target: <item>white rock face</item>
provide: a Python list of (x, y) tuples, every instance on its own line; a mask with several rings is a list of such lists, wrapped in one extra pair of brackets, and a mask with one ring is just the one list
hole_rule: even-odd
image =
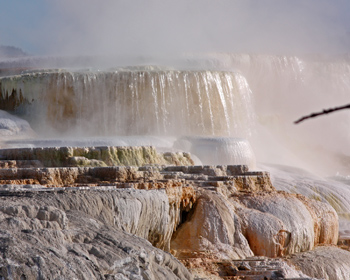
[[(0, 217), (0, 238), (1, 242), (0, 251), (0, 279), (153, 279), (157, 280), (170, 279), (192, 279), (191, 275), (183, 265), (170, 254), (152, 246), (149, 241), (159, 244), (164, 241), (164, 234), (170, 226), (173, 230), (168, 211), (169, 205), (165, 191), (149, 191), (113, 189), (97, 191), (77, 191), (58, 193), (54, 191), (33, 192), (29, 197), (25, 195), (8, 199), (1, 196)], [(138, 237), (137, 235), (145, 236), (148, 240)]]
[[(334, 208), (338, 214), (339, 218), (340, 232), (340, 236), (347, 236), (350, 229), (350, 226), (348, 217), (350, 212), (350, 190), (349, 186), (346, 182), (341, 180), (341, 177), (334, 177), (327, 179), (322, 178), (302, 169), (290, 166), (276, 165), (270, 165), (266, 164), (261, 166), (262, 169), (268, 171), (271, 176), (271, 180), (273, 185), (276, 189), (288, 192), (301, 194), (309, 198), (315, 199), (319, 201), (325, 202)], [(339, 181), (333, 180), (338, 178)]]
[(18, 138), (31, 137), (34, 135), (34, 131), (31, 128), (28, 122), (18, 117), (12, 115), (5, 111), (1, 110), (0, 109), (0, 141), (2, 140), (1, 139), (10, 138)]
[(169, 244), (175, 225), (174, 216), (170, 215), (170, 211), (169, 200), (165, 190), (145, 190), (123, 189), (116, 189), (111, 192), (97, 192), (93, 195), (86, 193), (73, 193), (68, 196), (64, 196), (64, 199), (56, 199), (52, 201), (52, 204), (61, 209), (67, 210), (70, 209), (78, 209), (95, 218), (97, 218), (106, 224), (128, 233), (144, 238), (149, 241), (155, 246), (162, 249), (169, 250)]
[(275, 257), (311, 250), (318, 244), (336, 244), (338, 237), (338, 218), (335, 210), (326, 204), (315, 200), (313, 201), (301, 196), (277, 192), (235, 193), (225, 196), (216, 192), (202, 191), (194, 210), (189, 219), (177, 230), (171, 243), (171, 247), (175, 252), (177, 256), (185, 256), (191, 252), (199, 252), (211, 251), (221, 257), (238, 258), (248, 257), (253, 255)]
[(240, 203), (243, 207), (238, 210), (238, 215), (242, 220), (244, 233), (247, 238), (251, 248), (256, 255), (263, 255), (273, 257), (311, 250), (316, 245), (320, 243), (336, 244), (338, 236), (338, 218), (335, 210), (326, 204), (315, 200), (309, 200), (302, 196), (297, 196), (285, 193), (267, 193), (249, 194), (235, 197), (235, 201)]
[(282, 195), (275, 193), (272, 195), (260, 195), (244, 196), (239, 198), (240, 202), (247, 208), (241, 210), (239, 215), (247, 226), (247, 237), (253, 251), (258, 255), (264, 255), (274, 257), (285, 254), (289, 254), (295, 252), (310, 250), (314, 247), (314, 220), (310, 213), (304, 204), (295, 197)]
[(115, 225), (122, 230), (131, 233), (148, 240), (156, 247), (169, 250), (169, 238), (172, 234), (174, 221), (171, 221), (168, 197), (164, 190), (125, 190), (120, 192), (120, 196), (114, 196)]
[(334, 280), (346, 280), (350, 279), (350, 252), (341, 249), (336, 247), (326, 246), (316, 247), (315, 250), (306, 252), (293, 255), (287, 260), (298, 268), (304, 273), (308, 275), (319, 279)]
[(203, 192), (197, 201), (197, 205), (194, 212), (188, 221), (181, 226), (176, 232), (171, 244), (171, 248), (175, 251), (175, 256), (179, 257), (189, 255), (194, 252), (202, 252), (209, 251), (217, 254), (222, 258), (228, 258), (239, 259), (253, 256), (253, 252), (250, 250), (249, 245), (245, 237), (243, 236), (240, 228), (241, 226), (237, 216), (231, 208), (227, 201), (221, 196), (214, 193)]

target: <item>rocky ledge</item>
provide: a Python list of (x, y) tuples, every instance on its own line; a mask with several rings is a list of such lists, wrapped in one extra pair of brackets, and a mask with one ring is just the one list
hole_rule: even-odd
[[(133, 148), (104, 147), (100, 148), (64, 148), (0, 150), (0, 279), (256, 279), (350, 279), (350, 258), (350, 252), (337, 248), (338, 236), (338, 218), (334, 209), (327, 204), (302, 196), (274, 190), (267, 172), (248, 171), (247, 166), (192, 166), (189, 154), (158, 154), (153, 148), (139, 147)], [(130, 159), (137, 153), (140, 159), (131, 166), (116, 166), (116, 153), (100, 151), (121, 151), (129, 150)], [(81, 165), (72, 157), (83, 157), (90, 162)], [(148, 148), (159, 161), (149, 159)], [(188, 165), (179, 165), (185, 157)], [(105, 163), (95, 165), (94, 160)]]

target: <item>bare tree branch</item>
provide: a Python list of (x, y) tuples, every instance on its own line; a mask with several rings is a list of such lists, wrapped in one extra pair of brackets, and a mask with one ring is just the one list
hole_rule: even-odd
[(329, 114), (330, 113), (341, 110), (346, 109), (350, 109), (350, 104), (348, 104), (346, 105), (337, 107), (323, 110), (322, 112), (313, 113), (309, 115), (303, 117), (295, 121), (294, 123), (297, 124), (307, 119), (317, 117), (321, 115)]

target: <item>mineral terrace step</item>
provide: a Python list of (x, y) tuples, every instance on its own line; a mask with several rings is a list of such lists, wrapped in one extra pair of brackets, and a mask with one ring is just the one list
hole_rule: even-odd
[(228, 278), (233, 276), (221, 277), (224, 279), (234, 279), (257, 280), (273, 279), (294, 280), (316, 280), (315, 278), (305, 277), (301, 277), (287, 278), (284, 276), (283, 267), (285, 264), (283, 260), (276, 258), (276, 259), (264, 257), (253, 257), (243, 260), (239, 260), (231, 261), (232, 267), (236, 267), (237, 269), (234, 273), (233, 277), (237, 278)]
[(5, 168), (28, 168), (43, 167), (43, 166), (41, 162), (37, 160), (0, 160), (0, 169)]
[(48, 192), (49, 193), (65, 193), (69, 192), (71, 193), (89, 191), (87, 192), (96, 191), (111, 191), (116, 190), (121, 188), (114, 186), (107, 186), (109, 185), (104, 186), (92, 187), (88, 186), (72, 187), (44, 187), (41, 185), (0, 185), (0, 197), (13, 197), (32, 196), (36, 193)]
[(188, 153), (184, 152), (167, 152), (163, 153), (159, 152), (152, 146), (100, 146), (98, 147), (47, 147), (25, 148), (0, 149), (0, 160), (38, 160), (46, 167), (84, 166), (132, 166), (130, 165), (141, 166), (149, 164), (170, 165), (193, 165), (193, 161)]
[(223, 175), (225, 174), (229, 176), (232, 175), (238, 175), (247, 173), (249, 171), (248, 166), (244, 165), (197, 165), (195, 166), (168, 166), (164, 168), (164, 171), (183, 172), (183, 173), (192, 174), (202, 174), (210, 176), (218, 176)]
[[(304, 275), (299, 277), (286, 277), (294, 270), (284, 260), (279, 258), (257, 257), (251, 257), (246, 259), (240, 260), (229, 260), (217, 261), (204, 258), (206, 263), (205, 267), (208, 267), (210, 272), (213, 268), (217, 275), (219, 275), (221, 279), (234, 280), (321, 280), (319, 279), (311, 278)], [(190, 263), (196, 264), (197, 262), (192, 260)], [(202, 279), (208, 279), (207, 277)], [(199, 260), (203, 261), (203, 259)]]
[[(154, 171), (139, 171), (142, 170), (148, 170), (144, 168), (119, 166), (111, 166), (107, 167), (66, 167), (8, 168), (4, 168), (0, 169), (0, 184), (36, 184), (62, 186), (81, 184), (109, 184), (134, 183), (136, 188), (148, 188), (147, 184), (156, 184), (160, 187), (172, 184), (184, 184), (186, 183), (213, 190), (220, 188), (234, 187), (234, 190), (251, 191), (273, 190), (269, 176), (262, 172), (252, 174), (262, 174), (264, 175), (232, 176), (211, 176), (200, 174), (185, 174), (181, 172), (165, 171), (169, 167), (154, 169)], [(221, 169), (226, 170), (227, 166), (222, 166)]]

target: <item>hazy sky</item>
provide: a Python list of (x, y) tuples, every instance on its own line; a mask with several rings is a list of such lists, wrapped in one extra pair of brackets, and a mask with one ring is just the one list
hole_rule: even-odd
[(344, 0), (240, 0), (215, 0), (211, 1), (201, 0), (164, 0), (160, 1), (130, 0), (0, 0), (0, 45), (12, 45), (32, 54), (154, 54), (160, 53), (165, 54), (188, 52), (211, 52), (215, 51), (232, 52), (276, 53), (307, 53), (350, 52), (350, 0)]

